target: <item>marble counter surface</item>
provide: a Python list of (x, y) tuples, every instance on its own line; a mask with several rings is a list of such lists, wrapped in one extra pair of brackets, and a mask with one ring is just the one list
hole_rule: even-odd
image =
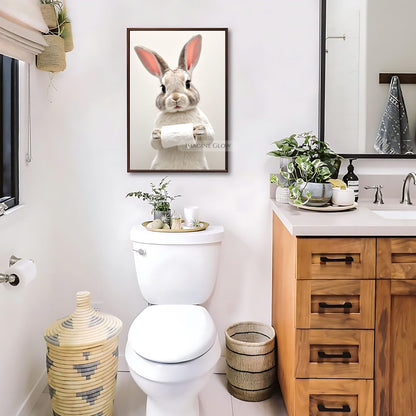
[(400, 204), (398, 200), (385, 200), (385, 204), (379, 206), (374, 204), (370, 201), (359, 201), (357, 208), (348, 211), (334, 212), (322, 212), (305, 210), (286, 204), (277, 203), (273, 198), (271, 204), (273, 211), (283, 223), (291, 234), (297, 236), (406, 236), (416, 236), (416, 220), (390, 219), (383, 218), (372, 211), (379, 210), (412, 210), (416, 211), (416, 205), (410, 206), (404, 206)]

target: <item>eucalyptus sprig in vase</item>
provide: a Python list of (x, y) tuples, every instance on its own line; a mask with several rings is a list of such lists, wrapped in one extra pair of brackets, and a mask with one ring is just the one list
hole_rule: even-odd
[(151, 188), (151, 192), (145, 192), (141, 191), (131, 192), (126, 195), (126, 197), (135, 197), (145, 202), (147, 202), (153, 207), (152, 212), (154, 216), (154, 219), (158, 219), (162, 220), (166, 224), (170, 225), (171, 217), (171, 202), (182, 195), (178, 195), (170, 196), (168, 193), (167, 188), (171, 181), (164, 177), (158, 185), (150, 183)]

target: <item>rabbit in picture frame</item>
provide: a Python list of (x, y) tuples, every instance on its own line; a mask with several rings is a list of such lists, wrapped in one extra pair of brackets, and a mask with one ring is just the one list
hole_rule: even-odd
[[(205, 155), (204, 148), (210, 145), (214, 140), (214, 131), (207, 117), (198, 106), (200, 95), (192, 80), (192, 73), (199, 60), (202, 43), (202, 35), (196, 35), (185, 44), (180, 54), (177, 68), (172, 70), (159, 54), (147, 48), (140, 46), (135, 46), (135, 51), (142, 63), (149, 73), (158, 78), (161, 84), (161, 91), (155, 100), (159, 113), (156, 118), (151, 136), (151, 145), (157, 152), (151, 166), (151, 170), (209, 170), (208, 163)], [(173, 132), (170, 141), (164, 138), (163, 127), (166, 133), (169, 127)]]

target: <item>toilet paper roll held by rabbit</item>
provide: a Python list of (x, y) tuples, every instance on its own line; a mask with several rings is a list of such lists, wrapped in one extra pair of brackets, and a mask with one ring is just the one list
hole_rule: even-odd
[[(208, 165), (204, 150), (204, 146), (210, 145), (214, 139), (214, 131), (207, 117), (198, 107), (200, 96), (191, 78), (194, 69), (200, 57), (202, 41), (202, 35), (195, 35), (184, 46), (179, 57), (178, 68), (172, 70), (161, 56), (155, 52), (142, 46), (135, 46), (135, 51), (148, 72), (159, 79), (161, 84), (161, 92), (156, 99), (156, 106), (160, 111), (155, 121), (151, 137), (151, 146), (158, 151), (152, 163), (151, 169), (158, 170), (208, 170)], [(167, 129), (163, 130), (164, 126), (172, 126), (175, 131), (175, 135), (163, 137)], [(189, 125), (191, 122), (193, 126), (193, 131), (189, 131), (185, 125)], [(178, 145), (172, 145), (172, 140), (177, 140)], [(168, 147), (163, 147), (164, 143), (169, 143)]]

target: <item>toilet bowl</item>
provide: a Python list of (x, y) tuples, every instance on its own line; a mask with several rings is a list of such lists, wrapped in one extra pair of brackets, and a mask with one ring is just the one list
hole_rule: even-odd
[[(199, 416), (198, 394), (208, 381), (220, 356), (220, 345), (215, 327), (207, 311), (202, 306), (188, 305), (155, 305), (147, 308), (137, 317), (130, 328), (125, 356), (132, 376), (136, 383), (148, 395), (146, 416)], [(147, 338), (142, 339), (145, 333)]]
[(146, 416), (199, 416), (198, 394), (209, 380), (221, 353), (220, 345), (214, 322), (206, 309), (198, 304), (207, 301), (214, 288), (219, 264), (219, 249), (223, 234), (223, 227), (216, 226), (201, 232), (181, 234), (155, 233), (135, 226), (131, 232), (138, 282), (144, 298), (151, 304), (138, 315), (130, 327), (125, 355), (131, 374), (135, 382), (147, 394)]

